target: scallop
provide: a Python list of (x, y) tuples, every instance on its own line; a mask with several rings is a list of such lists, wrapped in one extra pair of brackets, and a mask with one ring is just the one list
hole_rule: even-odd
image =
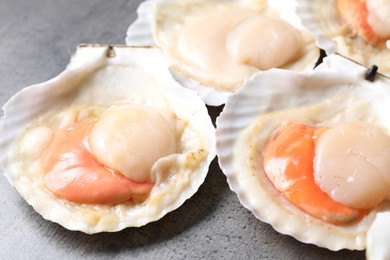
[(366, 68), (338, 55), (330, 55), (312, 72), (294, 72), (276, 69), (253, 75), (236, 94), (229, 97), (221, 114), (217, 121), (217, 151), (220, 167), (226, 176), (230, 187), (237, 195), (242, 205), (247, 208), (260, 220), (270, 224), (280, 233), (292, 236), (301, 242), (313, 244), (336, 251), (342, 249), (363, 250), (368, 247), (371, 255), (389, 253), (386, 240), (382, 240), (378, 225), (384, 222), (379, 216), (390, 212), (389, 202), (390, 188), (388, 168), (390, 164), (390, 118), (387, 112), (390, 100), (389, 79), (377, 74), (374, 82), (364, 80)]
[(390, 33), (389, 21), (388, 18), (390, 14), (390, 3), (386, 0), (366, 0), (362, 1), (344, 0), (335, 0), (325, 1), (317, 0), (313, 1), (303, 0), (297, 0), (297, 14), (301, 19), (303, 25), (315, 36), (317, 43), (320, 48), (324, 49), (327, 54), (337, 53), (368, 67), (374, 64), (378, 66), (380, 72), (388, 76), (390, 75), (390, 49), (386, 47), (386, 41), (389, 45)]
[(4, 116), (1, 121), (1, 164), (9, 182), (34, 209), (46, 219), (58, 223), (68, 229), (90, 233), (119, 231), (127, 227), (138, 227), (159, 219), (169, 212), (176, 209), (195, 193), (204, 181), (209, 166), (215, 155), (215, 131), (204, 103), (194, 91), (182, 88), (172, 77), (160, 50), (156, 48), (137, 48), (114, 46), (83, 45), (79, 47), (65, 71), (49, 81), (25, 88), (10, 99), (3, 108)]
[(142, 3), (138, 9), (138, 18), (128, 29), (126, 41), (127, 45), (146, 45), (159, 46), (162, 50), (170, 65), (170, 69), (175, 78), (182, 84), (197, 91), (206, 104), (215, 106), (223, 104), (228, 96), (235, 92), (247, 78), (259, 71), (264, 71), (275, 67), (297, 71), (313, 69), (319, 57), (319, 50), (309, 32), (302, 27), (294, 11), (294, 2), (290, 1), (220, 0), (207, 1), (201, 0), (170, 1), (164, 0), (150, 0)]

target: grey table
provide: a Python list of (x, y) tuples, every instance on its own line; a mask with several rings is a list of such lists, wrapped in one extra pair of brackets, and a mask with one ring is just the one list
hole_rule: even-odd
[[(214, 160), (206, 180), (197, 194), (190, 199), (181, 207), (159, 221), (140, 228), (129, 228), (117, 233), (104, 233), (92, 235), (69, 231), (56, 224), (45, 220), (33, 210), (9, 184), (1, 171), (0, 176), (0, 259), (125, 259), (129, 258), (140, 259), (328, 259), (364, 259), (364, 252), (341, 251), (333, 252), (311, 245), (305, 245), (288, 236), (282, 235), (274, 231), (270, 225), (260, 222), (248, 210), (241, 206), (236, 196), (229, 188), (216, 160)], [(23, 87), (48, 80), (59, 73), (64, 69), (79, 43), (123, 44), (127, 27), (136, 17), (135, 10), (141, 1), (119, 0), (0, 0), (0, 105), (4, 104), (10, 97)], [(213, 120), (218, 116), (222, 108), (209, 108)]]

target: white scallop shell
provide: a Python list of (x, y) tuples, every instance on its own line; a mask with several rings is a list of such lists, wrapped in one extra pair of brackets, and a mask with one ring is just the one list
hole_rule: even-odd
[[(320, 103), (334, 97), (338, 93), (354, 93), (362, 99), (375, 98), (380, 101), (376, 105), (386, 109), (385, 105), (390, 99), (389, 79), (378, 76), (374, 84), (364, 80), (366, 69), (359, 65), (336, 55), (330, 55), (319, 68), (312, 72), (294, 72), (275, 69), (255, 74), (246, 83), (235, 95), (229, 97), (221, 114), (217, 121), (217, 155), (219, 159), (219, 165), (226, 176), (230, 187), (237, 195), (242, 205), (250, 210), (259, 219), (272, 225), (275, 230), (283, 234), (291, 235), (301, 242), (314, 244), (333, 250), (347, 249), (363, 250), (366, 246), (366, 233), (375, 215), (375, 210), (363, 219), (358, 225), (343, 227), (325, 223), (306, 214), (286, 201), (274, 188), (263, 172), (255, 172), (249, 158), (250, 149), (248, 143), (238, 142), (244, 130), (256, 123), (260, 116), (273, 112), (289, 114), (298, 117), (303, 115), (298, 113), (306, 107)], [(380, 119), (380, 124), (385, 125), (390, 133), (390, 116), (384, 114)], [(280, 120), (272, 116), (268, 116), (270, 123), (280, 124)], [(343, 110), (350, 105), (342, 99), (338, 102)], [(357, 88), (363, 88), (362, 94), (358, 94)], [(329, 113), (333, 113), (329, 107)], [(389, 206), (385, 210), (390, 211)], [(250, 138), (247, 134), (245, 138)]]
[(325, 50), (326, 54), (330, 54), (337, 53), (355, 61), (367, 67), (376, 64), (379, 68), (379, 72), (388, 76), (390, 76), (390, 41), (387, 41), (388, 49), (379, 49), (367, 43), (355, 35), (348, 26), (344, 24), (336, 8), (336, 0), (296, 0), (297, 4), (296, 9), (296, 13), (300, 18), (303, 26), (309, 30), (316, 39), (317, 44), (321, 49)]
[[(381, 212), (377, 214), (376, 218), (367, 233), (367, 246), (366, 253), (367, 259), (373, 259), (371, 260), (380, 259), (390, 259), (390, 250), (389, 246), (388, 241), (390, 241), (390, 212)], [(383, 241), (382, 243), (378, 243), (378, 241)]]
[[(163, 6), (170, 3), (189, 3), (193, 4), (207, 2), (203, 0), (145, 0), (137, 9), (138, 18), (130, 25), (127, 31), (126, 44), (130, 46), (159, 46), (159, 41), (157, 37), (156, 12)], [(205, 84), (185, 75), (171, 66), (170, 70), (176, 80), (186, 87), (197, 91), (200, 97), (204, 100), (207, 105), (216, 106), (224, 104), (228, 96), (233, 95), (232, 91), (220, 89), (210, 85)], [(235, 2), (247, 5), (267, 6), (276, 15), (289, 23), (299, 30), (304, 30), (304, 29), (295, 13), (295, 1), (271, 0), (214, 0), (209, 2), (221, 3), (228, 2)], [(286, 67), (286, 69), (304, 71), (313, 69), (320, 55), (319, 50), (315, 45), (313, 41), (305, 51), (304, 58), (297, 62)], [(172, 60), (169, 54), (165, 53), (166, 59)], [(171, 60), (170, 64), (174, 63)]]
[[(93, 233), (105, 231), (118, 231), (127, 227), (138, 227), (159, 219), (169, 212), (177, 208), (195, 193), (203, 182), (207, 174), (209, 165), (215, 156), (215, 131), (204, 103), (195, 92), (181, 87), (172, 77), (158, 48), (134, 48), (122, 46), (113, 47), (113, 52), (107, 52), (107, 46), (80, 46), (65, 71), (49, 81), (25, 88), (12, 97), (3, 107), (4, 113), (0, 126), (0, 149), (1, 163), (7, 179), (33, 208), (46, 219), (56, 222), (70, 230), (78, 230), (87, 233)], [(173, 154), (156, 162), (163, 163), (173, 159), (183, 163), (191, 163), (190, 158), (195, 158), (197, 153), (204, 152), (200, 166), (191, 172), (188, 168), (178, 168), (176, 173), (166, 179), (158, 179), (148, 199), (141, 204), (99, 205), (92, 205), (72, 203), (57, 198), (44, 188), (40, 176), (21, 171), (21, 162), (15, 159), (14, 143), (29, 123), (47, 112), (68, 105), (70, 99), (78, 104), (97, 105), (121, 103), (144, 104), (158, 108), (162, 108), (168, 105), (175, 113), (177, 117), (185, 120), (188, 124), (185, 131), (188, 142), (182, 154)], [(80, 99), (77, 94), (69, 99), (69, 94), (75, 91), (89, 94)], [(109, 58), (107, 53), (116, 55)]]

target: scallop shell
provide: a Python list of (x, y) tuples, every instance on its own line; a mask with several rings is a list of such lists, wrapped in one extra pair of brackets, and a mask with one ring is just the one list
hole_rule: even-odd
[[(137, 11), (138, 16), (137, 20), (130, 25), (127, 31), (126, 44), (132, 46), (142, 46), (146, 45), (155, 46), (160, 46), (159, 40), (157, 36), (159, 30), (157, 13), (168, 4), (188, 4), (187, 11), (188, 6), (207, 3), (214, 3), (218, 4), (229, 3), (238, 3), (247, 6), (252, 5), (259, 9), (268, 8), (273, 15), (281, 18), (289, 23), (299, 30), (303, 30), (307, 44), (303, 57), (294, 63), (285, 66), (286, 69), (297, 70), (312, 70), (314, 67), (320, 55), (319, 50), (315, 45), (311, 36), (302, 26), (299, 19), (295, 14), (295, 2), (291, 1), (273, 0), (274, 1), (260, 0), (215, 0), (211, 1), (197, 0), (147, 0), (140, 5)], [(209, 83), (203, 83), (180, 71), (177, 67), (177, 63), (174, 58), (162, 47), (165, 55), (170, 64), (170, 70), (176, 80), (186, 87), (197, 91), (200, 97), (204, 100), (207, 105), (216, 106), (224, 104), (228, 96), (232, 95), (234, 91), (225, 90), (217, 87)], [(166, 14), (168, 20), (173, 18), (172, 26), (180, 26), (174, 24), (176, 19), (181, 20), (189, 15), (175, 14), (170, 17)]]
[[(252, 212), (259, 220), (271, 224), (276, 231), (292, 236), (301, 242), (314, 244), (333, 250), (347, 249), (362, 250), (366, 248), (366, 233), (379, 209), (374, 210), (355, 226), (337, 226), (325, 223), (305, 213), (288, 202), (275, 189), (262, 170), (255, 170), (255, 163), (250, 158), (250, 145), (254, 145), (249, 139), (253, 138), (253, 130), (246, 135), (242, 134), (257, 123), (260, 116), (264, 116), (269, 113), (267, 119), (270, 124), (281, 124), (280, 119), (273, 117), (279, 113), (301, 119), (302, 115), (302, 109), (316, 105), (321, 106), (330, 114), (338, 111), (348, 110), (350, 105), (341, 93), (352, 93), (353, 97), (364, 100), (375, 98), (380, 101), (377, 105), (385, 108), (384, 104), (390, 101), (389, 80), (378, 75), (375, 84), (364, 80), (366, 69), (355, 63), (336, 55), (330, 55), (319, 68), (312, 72), (295, 72), (276, 69), (256, 74), (249, 79), (244, 86), (228, 99), (220, 116), (217, 120), (217, 155), (219, 159), (219, 165), (226, 176), (231, 190), (236, 193), (241, 204)], [(379, 120), (381, 125), (385, 125), (390, 133), (390, 116), (382, 114)], [(339, 109), (332, 113), (332, 107), (327, 105), (326, 101), (340, 97), (334, 104), (339, 104)], [(390, 207), (385, 207), (383, 211), (389, 211)], [(361, 94), (357, 89), (364, 89)], [(375, 112), (368, 111), (367, 114)]]
[(390, 237), (390, 212), (381, 212), (377, 214), (377, 215), (375, 220), (370, 228), (367, 233), (367, 246), (366, 253), (367, 259), (390, 259), (390, 250), (388, 245), (386, 242), (378, 243), (378, 241), (389, 241)]
[[(92, 233), (107, 231), (118, 231), (127, 227), (138, 227), (159, 219), (169, 212), (176, 209), (195, 193), (203, 182), (207, 174), (209, 165), (215, 156), (215, 131), (205, 105), (195, 92), (181, 87), (171, 76), (159, 48), (134, 48), (122, 46), (113, 47), (84, 45), (79, 47), (65, 71), (49, 81), (25, 88), (12, 97), (3, 107), (4, 113), (0, 127), (1, 143), (0, 147), (1, 163), (8, 181), (36, 211), (46, 219), (58, 223), (68, 229)], [(197, 168), (179, 167), (174, 174), (158, 179), (148, 199), (140, 204), (125, 203), (113, 206), (107, 205), (93, 205), (72, 203), (58, 198), (44, 188), (40, 175), (25, 171), (21, 171), (23, 162), (15, 159), (15, 145), (19, 136), (29, 124), (49, 111), (55, 111), (66, 105), (70, 102), (83, 103), (90, 105), (109, 105), (119, 103), (142, 104), (159, 108), (169, 105), (178, 117), (188, 122), (183, 134), (188, 142), (181, 154), (173, 154), (158, 161), (159, 164), (169, 160), (176, 160), (184, 164), (196, 163), (192, 159), (201, 158)], [(78, 99), (78, 94), (71, 96), (84, 90), (87, 98)]]
[[(323, 1), (321, 0), (296, 0), (297, 4), (296, 11), (297, 15), (299, 16), (304, 27), (308, 29), (316, 39), (317, 44), (321, 49), (325, 50), (326, 54), (330, 54), (337, 53), (368, 67), (375, 64), (379, 67), (379, 72), (388, 76), (390, 75), (390, 49), (383, 49), (374, 47), (360, 38), (356, 34), (349, 26), (344, 23), (337, 10), (336, 5), (336, 0)], [(390, 41), (387, 41), (389, 47)]]

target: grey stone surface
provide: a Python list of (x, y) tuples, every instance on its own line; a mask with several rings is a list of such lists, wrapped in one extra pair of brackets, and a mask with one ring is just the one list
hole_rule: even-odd
[[(197, 259), (364, 259), (364, 253), (348, 251), (333, 252), (311, 245), (305, 245), (288, 236), (277, 233), (267, 224), (260, 222), (246, 209), (241, 206), (235, 194), (229, 190), (225, 177), (214, 160), (207, 178), (198, 193), (177, 210), (170, 213), (159, 221), (140, 228), (129, 228), (117, 233), (104, 233), (92, 235), (69, 231), (56, 224), (46, 220), (36, 213), (9, 184), (1, 171), (0, 178), (0, 259)], [(10, 97), (23, 87), (48, 80), (59, 73), (64, 69), (79, 43), (123, 44), (127, 27), (136, 17), (135, 11), (140, 1), (120, 0), (0, 0), (0, 105), (4, 104)], [(210, 113), (214, 120), (222, 108), (211, 108)]]

